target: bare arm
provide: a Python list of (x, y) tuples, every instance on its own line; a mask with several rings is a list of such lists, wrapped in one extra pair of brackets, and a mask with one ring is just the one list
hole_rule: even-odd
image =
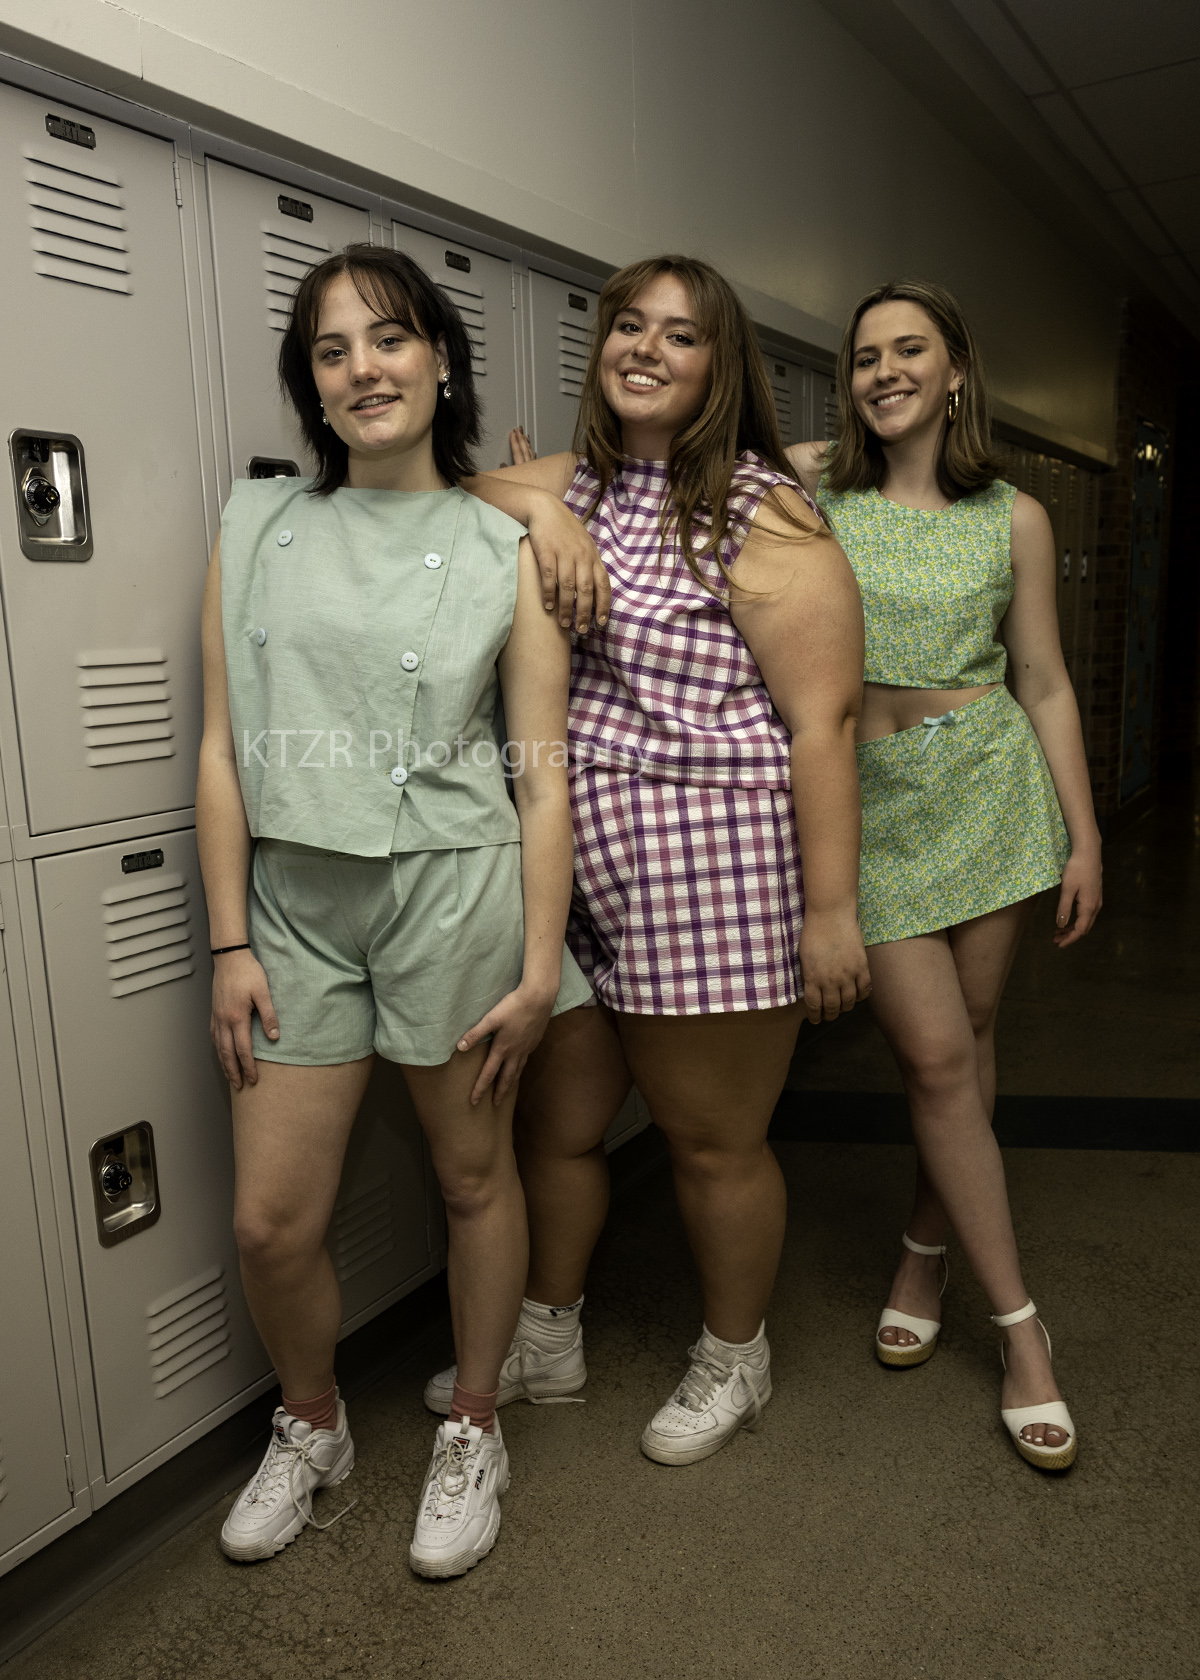
[[(805, 1007), (810, 1021), (831, 1020), (870, 993), (869, 971), (856, 917), (861, 814), (854, 734), (861, 698), (864, 645), (862, 605), (853, 573), (839, 545), (827, 533), (803, 540), (765, 503), (738, 561), (732, 616), (758, 665), (777, 711), (791, 733), (791, 777), (806, 904), (800, 951)], [(812, 528), (815, 522), (797, 494), (784, 492), (789, 505)]]
[(824, 441), (798, 443), (787, 448), (785, 454), (797, 477), (808, 494), (815, 500), (828, 446)]
[(1019, 492), (1013, 507), (1011, 549), (1014, 591), (1001, 631), (1011, 659), (1016, 697), (1029, 717), (1046, 757), (1071, 842), (1071, 855), (1064, 872), (1057, 913), (1055, 941), (1060, 947), (1072, 944), (1088, 932), (1102, 904), (1101, 841), (1095, 817), (1077, 702), (1062, 656), (1055, 595), (1056, 554), (1052, 529), (1045, 509), (1031, 497)]
[(461, 487), (526, 526), (540, 572), (543, 604), (547, 613), (554, 611), (557, 598), (561, 626), (570, 628), (573, 604), (579, 632), (587, 630), (594, 609), (598, 627), (605, 627), (611, 606), (611, 586), (593, 539), (562, 502), (576, 470), (577, 457), (566, 452), (462, 479)]
[[(218, 948), (247, 943), (246, 912), (251, 840), (239, 783), (229, 709), (221, 607), (219, 538), (209, 566), (202, 611), (202, 646), (204, 681), (204, 726), (200, 750), (196, 802), (197, 844), (207, 903), (211, 946)], [(257, 1071), (251, 1045), (250, 1021), (256, 1007), (269, 1038), (278, 1038), (279, 1031), (266, 976), (251, 951), (241, 950), (214, 957), (213, 1005), (210, 1030), (224, 1073), (237, 1090), (243, 1082), (256, 1083)]]
[(564, 935), (573, 879), (573, 836), (566, 766), (567, 706), (570, 666), (569, 636), (541, 610), (538, 569), (528, 540), (520, 550), (517, 600), (512, 629), (499, 663), (517, 810), (521, 824), (521, 858), (525, 936), (521, 983), (459, 1042), (459, 1050), (469, 1049), (491, 1032), (493, 1042), (470, 1099), (476, 1103), (495, 1079), (494, 1101), (501, 1101), (545, 1031), (560, 983)]

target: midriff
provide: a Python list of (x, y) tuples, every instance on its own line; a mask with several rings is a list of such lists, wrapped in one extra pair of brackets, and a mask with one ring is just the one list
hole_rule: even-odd
[(983, 697), (1002, 684), (994, 684), (958, 689), (919, 689), (868, 682), (864, 684), (862, 707), (856, 732), (856, 742), (863, 742), (884, 737), (921, 724), (926, 716), (940, 716)]

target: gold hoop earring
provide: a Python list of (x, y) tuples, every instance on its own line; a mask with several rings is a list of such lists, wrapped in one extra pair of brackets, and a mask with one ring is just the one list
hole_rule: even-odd
[(958, 415), (960, 404), (960, 394), (958, 390), (949, 392), (947, 406), (947, 417), (948, 423), (953, 423), (956, 419)]

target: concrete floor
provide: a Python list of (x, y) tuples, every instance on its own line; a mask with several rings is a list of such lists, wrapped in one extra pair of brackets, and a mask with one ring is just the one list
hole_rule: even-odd
[[(678, 1379), (700, 1319), (695, 1282), (664, 1168), (642, 1179), (617, 1206), (593, 1269), (586, 1318), (591, 1379), (586, 1407), (509, 1406), (502, 1415), (514, 1472), (496, 1552), (467, 1578), (439, 1585), (414, 1579), (405, 1556), (433, 1425), (419, 1399), (431, 1358), (399, 1368), (358, 1400), (352, 1414), (359, 1464), (346, 1486), (317, 1499), (321, 1518), (356, 1496), (357, 1507), (327, 1534), (309, 1532), (271, 1563), (240, 1569), (221, 1557), (216, 1535), (232, 1495), (14, 1659), (5, 1680), (269, 1680), (389, 1680), (462, 1674), (476, 1680), (677, 1680), (690, 1675), (789, 1680), (1194, 1680), (1200, 1670), (1195, 1489), (1200, 1452), (1191, 1429), (1200, 1359), (1186, 1312), (1195, 1292), (1200, 1155), (1014, 1149), (1006, 1157), (1028, 1277), (1055, 1337), (1056, 1367), (1081, 1432), (1080, 1460), (1063, 1478), (1045, 1478), (1017, 1457), (998, 1421), (1000, 1365), (985, 1302), (960, 1260), (953, 1267), (940, 1350), (925, 1368), (887, 1372), (871, 1357), (871, 1332), (890, 1277), (911, 1183), (911, 1152), (898, 1146), (779, 1144), (791, 1194), (791, 1229), (770, 1323), (775, 1394), (760, 1425), (706, 1464), (672, 1471), (643, 1459), (636, 1444), (645, 1419)], [(1133, 831), (1109, 851), (1109, 908), (1095, 938), (1060, 957), (1038, 929), (1023, 949), (1004, 1018), (1001, 1089), (1093, 1095), (1200, 1095), (1197, 990), (1200, 853), (1191, 813), (1178, 809)], [(864, 1018), (805, 1049), (794, 1078), (814, 1089), (889, 1089), (893, 1079)]]

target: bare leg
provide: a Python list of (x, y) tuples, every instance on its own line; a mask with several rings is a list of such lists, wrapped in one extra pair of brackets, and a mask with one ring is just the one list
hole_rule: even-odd
[(341, 1316), (340, 1292), (324, 1240), (337, 1192), (346, 1144), (375, 1059), (370, 1056), (357, 1062), (321, 1067), (302, 1067), (260, 1060), (258, 1082), (232, 1093), (236, 1180), (234, 1223), (244, 1289), (254, 1321), (276, 1369), (284, 1392), (297, 1401), (325, 1393), (334, 1382), (333, 1358)]
[(627, 1064), (670, 1148), (677, 1196), (703, 1287), (705, 1324), (719, 1339), (737, 1343), (753, 1340), (765, 1315), (785, 1234), (786, 1195), (782, 1175), (766, 1140), (769, 1122), (788, 1070), (800, 1020), (800, 1004), (772, 1010), (692, 1016), (618, 1015), (616, 1021)]
[(571, 1306), (583, 1292), (588, 1264), (606, 1219), (609, 1201), (609, 1173), (602, 1140), (633, 1085), (610, 1009), (603, 1005), (574, 1009), (552, 1019), (543, 1040), (522, 1073), (516, 1108), (516, 1149), (529, 1219), (530, 1261), (525, 1293), (530, 1299), (548, 1306)]
[[(924, 1172), (948, 1215), (971, 1264), (997, 1315), (1016, 1311), (1030, 1298), (1021, 1276), (999, 1149), (993, 1136), (981, 1086), (976, 1036), (951, 942), (944, 932), (872, 947), (873, 1008), (896, 1057), (906, 1087), (917, 1145)], [(1006, 1406), (1034, 1405), (1059, 1398), (1040, 1330), (1032, 1319), (1007, 1331), (1008, 1365), (1001, 1403)], [(1020, 915), (999, 912), (977, 920), (965, 942), (959, 929), (959, 955), (974, 972), (992, 971), (999, 994), (1020, 929)], [(1065, 1432), (1037, 1423), (1023, 1431), (1025, 1439), (1052, 1446), (1064, 1444)], [(921, 1316), (939, 1316), (926, 1295), (921, 1307), (902, 1307)]]
[(468, 1097), (489, 1048), (486, 1043), (437, 1067), (404, 1065), (405, 1077), (430, 1147), (446, 1206), (448, 1230), (448, 1282), (460, 1385), (480, 1395), (497, 1389), (500, 1369), (515, 1330), (528, 1263), (528, 1244), (524, 1200), (512, 1148), (513, 1093), (497, 1107), (488, 1095), (474, 1108)]
[[(1027, 900), (946, 930), (975, 1039), (980, 1097), (990, 1124), (994, 1115), (996, 1075), (994, 1032), (1002, 995), (1034, 902)], [(937, 1319), (941, 1314), (937, 1302), (942, 1267), (938, 1258), (921, 1256), (903, 1249), (888, 1305), (921, 1317)], [(943, 1243), (950, 1222), (918, 1156), (913, 1210), (906, 1228), (913, 1240), (930, 1247)], [(891, 1329), (882, 1332), (881, 1340), (900, 1346), (910, 1345), (919, 1339), (907, 1330)], [(921, 1310), (910, 1302), (924, 1302)]]

